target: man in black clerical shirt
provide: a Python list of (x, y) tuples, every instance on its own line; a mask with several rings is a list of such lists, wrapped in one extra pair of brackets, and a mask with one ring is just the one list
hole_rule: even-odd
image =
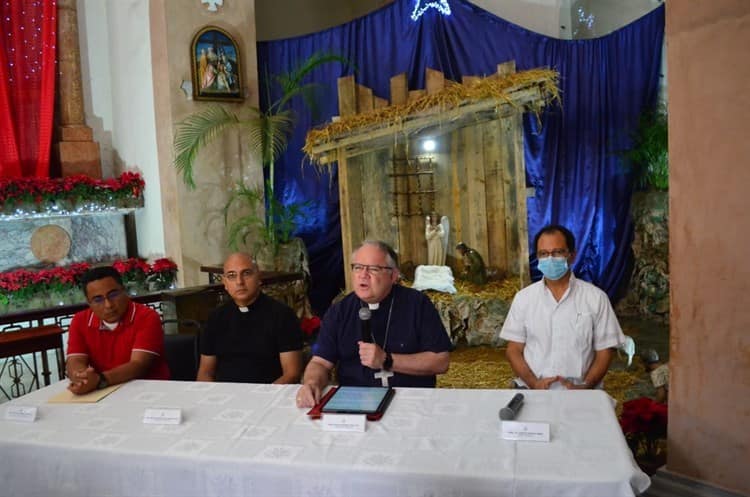
[[(392, 248), (382, 241), (366, 241), (353, 253), (351, 265), (353, 292), (329, 309), (324, 317), (318, 339), (312, 350), (313, 355), (305, 370), (302, 388), (298, 390), (296, 401), (298, 407), (311, 407), (320, 401), (323, 390), (328, 384), (330, 371), (337, 365), (337, 379), (341, 385), (368, 386), (435, 387), (437, 374), (445, 373), (449, 367), (450, 339), (433, 304), (420, 292), (397, 284), (399, 274), (397, 257)], [(369, 325), (372, 339), (363, 336), (359, 311), (366, 306), (370, 311)]]
[(298, 320), (290, 308), (262, 293), (259, 269), (251, 256), (241, 253), (236, 253), (229, 256), (224, 263), (222, 279), (226, 290), (233, 300), (213, 311), (201, 336), (200, 347), (201, 355), (197, 381), (216, 381), (262, 383), (298, 383), (302, 372), (302, 355), (303, 339)]

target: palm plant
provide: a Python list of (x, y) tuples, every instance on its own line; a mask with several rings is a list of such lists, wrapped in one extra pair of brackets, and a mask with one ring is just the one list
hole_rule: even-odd
[(668, 154), (668, 125), (666, 109), (660, 108), (656, 110), (644, 113), (641, 117), (637, 128), (633, 136), (633, 146), (623, 154), (629, 166), (633, 168), (635, 187), (640, 190), (646, 190), (667, 191), (669, 181)]
[[(265, 99), (265, 110), (254, 106), (247, 106), (250, 117), (246, 118), (219, 105), (214, 105), (190, 115), (178, 125), (174, 141), (175, 157), (174, 164), (188, 189), (195, 189), (194, 164), (201, 150), (228, 129), (238, 129), (246, 139), (251, 149), (259, 157), (266, 173), (264, 189), (254, 190), (239, 182), (224, 209), (226, 223), (228, 209), (236, 201), (243, 201), (252, 207), (257, 207), (265, 199), (267, 206), (265, 224), (255, 215), (243, 216), (235, 220), (229, 228), (229, 241), (235, 248), (240, 239), (244, 241), (253, 229), (257, 230), (261, 239), (269, 244), (275, 254), (280, 243), (287, 241), (294, 230), (295, 221), (304, 209), (304, 204), (284, 205), (275, 198), (273, 181), (275, 164), (286, 148), (295, 123), (295, 114), (290, 105), (294, 98), (301, 97), (309, 109), (316, 112), (315, 91), (319, 85), (304, 81), (311, 71), (323, 64), (334, 62), (347, 63), (345, 59), (334, 54), (315, 53), (290, 72), (266, 78)], [(281, 96), (275, 100), (271, 101), (271, 82), (279, 85)]]

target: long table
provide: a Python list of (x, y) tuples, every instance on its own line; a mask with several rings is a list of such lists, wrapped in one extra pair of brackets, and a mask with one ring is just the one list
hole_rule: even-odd
[[(399, 389), (382, 421), (368, 423), (365, 433), (323, 431), (320, 421), (312, 421), (294, 403), (297, 386), (159, 381), (131, 381), (95, 404), (51, 404), (46, 400), (64, 389), (67, 382), (59, 382), (3, 405), (0, 423), (0, 492), (4, 495), (45, 496), (215, 496), (453, 496), (587, 496), (596, 497), (637, 495), (649, 487), (649, 478), (636, 467), (617, 422), (610, 398), (602, 391), (528, 391), (519, 420), (551, 423), (551, 442), (515, 442), (501, 439), (498, 411), (516, 392), (508, 390)], [(143, 425), (144, 409), (155, 407), (181, 407), (183, 418), (181, 425)], [(38, 419), (32, 423), (5, 420), (4, 409), (11, 406), (38, 406)]]

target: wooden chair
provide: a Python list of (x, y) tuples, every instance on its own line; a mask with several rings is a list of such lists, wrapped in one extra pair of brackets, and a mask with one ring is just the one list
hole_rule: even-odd
[[(0, 358), (7, 358), (29, 354), (33, 354), (34, 367), (32, 368), (34, 376), (30, 386), (39, 388), (39, 372), (36, 366), (36, 354), (40, 353), (42, 361), (42, 374), (45, 386), (50, 385), (51, 372), (46, 351), (54, 349), (56, 353), (59, 380), (64, 379), (65, 369), (62, 335), (64, 331), (60, 326), (54, 325), (21, 329), (17, 331), (7, 331), (0, 333)], [(21, 380), (22, 373), (17, 375), (12, 372), (10, 374), (13, 379), (13, 383), (10, 396), (3, 389), (2, 391), (8, 398), (21, 396), (27, 392), (21, 390), (22, 385)]]

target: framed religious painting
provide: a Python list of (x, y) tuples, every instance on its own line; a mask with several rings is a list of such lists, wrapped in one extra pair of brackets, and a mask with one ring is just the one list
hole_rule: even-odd
[(194, 100), (235, 101), (245, 100), (242, 93), (241, 65), (239, 48), (237, 43), (228, 32), (215, 26), (206, 26), (196, 33), (192, 41), (191, 52), (193, 95)]

